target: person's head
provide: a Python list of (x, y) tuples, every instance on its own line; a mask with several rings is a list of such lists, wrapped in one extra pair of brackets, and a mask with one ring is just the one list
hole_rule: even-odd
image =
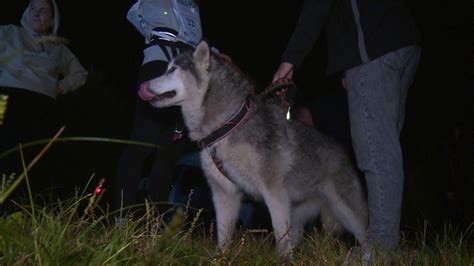
[(38, 34), (43, 35), (47, 35), (52, 33), (54, 24), (54, 8), (53, 3), (49, 0), (31, 0), (29, 8), (29, 18), (31, 29), (35, 31)]

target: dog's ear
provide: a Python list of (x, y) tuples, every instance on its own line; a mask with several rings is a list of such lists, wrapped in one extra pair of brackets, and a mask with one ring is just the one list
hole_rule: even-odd
[(196, 49), (193, 54), (194, 59), (205, 69), (208, 70), (210, 66), (210, 49), (206, 41), (201, 41), (198, 45)]

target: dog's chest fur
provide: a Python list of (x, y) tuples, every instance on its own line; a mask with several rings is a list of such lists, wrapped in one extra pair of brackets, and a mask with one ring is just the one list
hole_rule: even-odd
[[(275, 134), (282, 134), (285, 130), (281, 128), (278, 130), (267, 127), (254, 130), (254, 123), (260, 123), (262, 117), (258, 113), (253, 116), (234, 132), (207, 149), (203, 150), (201, 156), (203, 167), (209, 182), (216, 182), (219, 186), (234, 185), (241, 190), (254, 197), (260, 199), (263, 191), (273, 184), (283, 183), (291, 166), (292, 158), (288, 158), (292, 150), (286, 144), (284, 148), (279, 142), (272, 139)], [(210, 155), (214, 153), (214, 158)]]
[[(253, 152), (251, 147), (246, 142), (239, 145), (232, 145), (231, 149), (224, 148), (229, 146), (228, 141), (224, 140), (215, 146), (201, 152), (201, 157), (203, 169), (210, 183), (215, 183), (220, 186), (236, 186), (247, 193), (260, 200), (261, 195), (261, 191), (264, 185), (264, 181), (261, 177), (262, 170), (261, 159), (258, 153)], [(215, 152), (214, 159), (210, 154)]]

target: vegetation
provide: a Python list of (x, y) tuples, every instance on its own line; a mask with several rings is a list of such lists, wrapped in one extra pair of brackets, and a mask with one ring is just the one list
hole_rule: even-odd
[[(100, 182), (93, 193), (77, 192), (75, 198), (48, 204), (36, 205), (32, 202), (42, 202), (31, 198), (28, 204), (17, 203), (18, 211), (0, 218), (0, 264), (5, 265), (94, 265), (105, 264), (120, 265), (125, 264), (142, 265), (274, 265), (282, 262), (276, 255), (271, 230), (240, 230), (230, 247), (223, 251), (216, 249), (215, 228), (213, 223), (204, 227), (200, 217), (200, 211), (193, 217), (187, 217), (187, 206), (178, 208), (166, 223), (165, 214), (158, 215), (152, 205), (146, 202), (141, 206), (145, 213), (138, 217), (128, 215), (127, 219), (117, 222), (114, 218), (119, 216), (119, 212), (112, 212), (99, 206), (103, 189)], [(400, 251), (394, 254), (382, 254), (375, 251), (372, 259), (376, 266), (390, 262), (396, 265), (474, 265), (474, 255), (472, 233), (472, 227), (462, 229), (446, 226), (442, 234), (430, 233), (426, 223), (413, 240), (403, 239)], [(304, 242), (295, 249), (294, 261), (286, 263), (297, 265), (351, 265), (360, 263), (357, 253), (352, 252), (353, 240), (339, 239), (328, 234), (317, 232), (306, 236)]]
[[(223, 250), (216, 249), (216, 241), (215, 222), (203, 219), (203, 210), (191, 210), (190, 206), (178, 206), (168, 213), (159, 213), (153, 204), (145, 202), (140, 206), (141, 214), (126, 209), (111, 211), (101, 202), (106, 186), (103, 179), (97, 180), (93, 175), (83, 191), (77, 190), (69, 200), (49, 200), (33, 195), (29, 187), (28, 171), (35, 163), (23, 164), (24, 172), (18, 176), (3, 177), (0, 189), (0, 210), (8, 200), (15, 205), (14, 211), (0, 217), (0, 265), (203, 265), (276, 265), (280, 264), (299, 265), (362, 265), (360, 250), (355, 245), (353, 238), (336, 238), (329, 234), (317, 230), (313, 233), (307, 234), (302, 244), (295, 249), (293, 261), (283, 260), (277, 257), (272, 232), (268, 230), (239, 230), (230, 246)], [(398, 252), (386, 255), (373, 249), (372, 261), (374, 265), (474, 265), (474, 223), (464, 227), (448, 224), (441, 231), (432, 229), (426, 221), (412, 235), (403, 237)], [(26, 183), (28, 194), (18, 202), (8, 198), (12, 190), (16, 188), (21, 180)], [(47, 147), (32, 162), (37, 161), (46, 150)], [(116, 217), (126, 217), (117, 221)], [(58, 138), (59, 133), (50, 142)], [(96, 183), (95, 189), (90, 186)]]

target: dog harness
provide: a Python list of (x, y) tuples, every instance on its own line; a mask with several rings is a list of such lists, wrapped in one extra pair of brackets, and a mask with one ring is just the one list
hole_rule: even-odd
[[(229, 135), (232, 131), (236, 129), (241, 125), (247, 120), (249, 116), (250, 110), (252, 106), (251, 102), (249, 98), (247, 98), (238, 111), (234, 113), (231, 117), (218, 128), (212, 132), (207, 136), (197, 142), (199, 149), (202, 150), (209, 148), (214, 144)], [(218, 158), (216, 152), (216, 148), (210, 150), (210, 155), (214, 163), (219, 171), (232, 182), (235, 183), (230, 177), (227, 171), (224, 169), (222, 161)]]
[[(197, 142), (199, 149), (202, 150), (209, 148), (214, 144), (227, 136), (247, 120), (251, 106), (251, 102), (248, 97), (239, 110), (232, 115), (226, 122), (207, 136)], [(296, 94), (296, 85), (290, 79), (284, 78), (271, 83), (260, 95), (263, 101), (269, 101), (273, 100), (280, 101), (282, 106), (286, 111), (294, 102), (294, 98)], [(210, 156), (218, 170), (233, 183), (235, 183), (226, 170), (224, 169), (222, 161), (217, 156), (216, 149), (210, 149)]]
[(218, 128), (212, 132), (207, 136), (197, 142), (199, 149), (202, 150), (211, 146), (228, 135), (245, 121), (247, 120), (251, 106), (251, 101), (247, 98), (245, 102), (242, 105), (240, 109), (236, 112), (225, 122)]

